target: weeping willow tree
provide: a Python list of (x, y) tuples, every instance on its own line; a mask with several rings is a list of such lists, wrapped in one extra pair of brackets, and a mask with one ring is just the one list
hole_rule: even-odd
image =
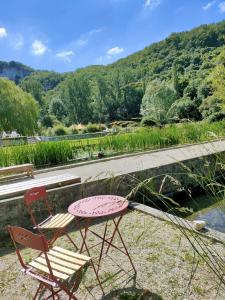
[(30, 94), (25, 92), (11, 81), (0, 77), (0, 130), (10, 131), (16, 129), (20, 133), (25, 135), (32, 134), (36, 131), (37, 123), (39, 113), (38, 104)]
[(171, 117), (171, 109), (177, 98), (177, 94), (175, 90), (165, 84), (158, 81), (153, 81), (155, 82), (152, 82), (147, 86), (145, 94), (142, 100), (141, 111), (142, 116), (147, 116), (151, 117), (155, 122), (163, 124), (168, 122), (168, 121)]

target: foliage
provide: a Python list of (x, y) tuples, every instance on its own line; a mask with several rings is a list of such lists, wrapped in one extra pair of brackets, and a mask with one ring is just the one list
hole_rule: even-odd
[(54, 123), (53, 117), (47, 114), (43, 116), (40, 121), (41, 121), (42, 126), (47, 127), (45, 128), (53, 127)]
[(176, 125), (168, 125), (162, 128), (145, 128), (139, 129), (132, 133), (127, 133), (115, 135), (108, 135), (104, 137), (82, 140), (55, 142), (42, 142), (35, 144), (0, 148), (0, 166), (7, 166), (16, 164), (31, 163), (38, 167), (48, 166), (67, 163), (71, 160), (77, 159), (84, 156), (84, 154), (88, 155), (88, 158), (93, 158), (93, 155), (100, 152), (107, 153), (107, 151), (115, 153), (124, 153), (142, 150), (159, 149), (180, 144), (191, 143), (197, 143), (210, 140), (215, 138), (215, 136), (222, 137), (225, 135), (225, 125), (223, 121), (212, 123), (204, 122), (180, 124)]
[(183, 97), (183, 98), (177, 100), (174, 104), (172, 109), (174, 113), (174, 115), (178, 117), (180, 119), (201, 120), (201, 115), (198, 109), (198, 106), (195, 101), (187, 97)]
[(222, 103), (223, 101), (215, 96), (213, 95), (214, 96), (210, 96), (204, 99), (202, 103), (199, 108), (204, 118), (208, 118), (210, 115), (214, 115), (216, 113), (220, 112), (221, 110)]
[(172, 106), (176, 100), (177, 96), (175, 90), (157, 81), (155, 81), (148, 85), (142, 102), (141, 111), (142, 115), (146, 116), (147, 115), (153, 119), (156, 123), (164, 124), (167, 123), (171, 115), (170, 112)]
[(40, 83), (31, 79), (27, 80), (22, 81), (20, 85), (23, 90), (31, 94), (34, 98), (39, 104), (41, 107), (43, 104), (43, 98), (42, 100), (43, 91), (42, 87)]
[(104, 124), (94, 124), (90, 123), (84, 128), (83, 132), (86, 133), (90, 133), (99, 132), (105, 130), (106, 128)]
[[(224, 81), (225, 77), (224, 48), (225, 20), (219, 23), (208, 25), (203, 25), (190, 31), (172, 34), (167, 38), (127, 57), (107, 66), (91, 66), (77, 70), (71, 73), (59, 74), (55, 72), (30, 70), (30, 75), (25, 77), (20, 84), (27, 91), (31, 93), (41, 106), (41, 118), (45, 115), (52, 114), (67, 126), (76, 123), (107, 123), (117, 120), (129, 120), (140, 115), (140, 106), (142, 114), (146, 116), (146, 103), (151, 103), (151, 117), (162, 123), (170, 122), (175, 116), (170, 114), (170, 108), (176, 95), (177, 99), (184, 98), (194, 100), (193, 104), (185, 101), (183, 108), (188, 119), (200, 119), (193, 115), (194, 104), (196, 108), (195, 113), (197, 113), (202, 102), (212, 95), (218, 99), (225, 101)], [(189, 110), (191, 115), (188, 115)]]
[(225, 111), (221, 111), (217, 112), (214, 112), (216, 113), (212, 114), (207, 118), (209, 122), (213, 122), (220, 121), (225, 119)]
[(65, 105), (69, 114), (70, 121), (73, 123), (87, 123), (89, 122), (91, 118), (90, 99), (90, 86), (86, 78), (82, 76), (76, 76), (70, 77), (63, 87), (62, 94), (61, 98), (65, 100)]
[(157, 122), (156, 121), (151, 118), (153, 117), (148, 116), (144, 116), (141, 121), (141, 125), (144, 126), (156, 126), (157, 124)]
[(120, 127), (124, 128), (129, 127), (136, 127), (140, 124), (136, 121), (126, 121), (120, 120), (122, 121), (114, 121), (109, 124), (112, 127)]
[(58, 136), (64, 135), (68, 134), (68, 132), (67, 128), (62, 125), (58, 125), (54, 127), (53, 130), (55, 135)]
[(60, 74), (55, 72), (49, 71), (37, 71), (33, 72), (28, 76), (21, 82), (21, 85), (25, 85), (29, 84), (30, 81), (35, 83), (40, 86), (43, 91), (46, 91), (54, 89), (60, 82), (64, 80), (67, 76), (66, 74)]
[(210, 81), (211, 79), (213, 89), (214, 91), (213, 95), (219, 99), (221, 99), (223, 102), (223, 107), (225, 107), (225, 65), (225, 49), (223, 49), (223, 50), (217, 58), (216, 63), (217, 61), (217, 64), (213, 70), (210, 76)]
[(10, 131), (16, 128), (19, 133), (28, 135), (34, 133), (37, 127), (38, 112), (38, 107), (36, 102), (31, 95), (27, 93), (22, 90), (11, 81), (6, 79), (0, 78), (0, 130)]
[(69, 133), (72, 134), (78, 134), (79, 132), (79, 131), (76, 125), (71, 125), (69, 128)]
[(54, 115), (59, 121), (61, 121), (65, 118), (66, 114), (66, 110), (64, 105), (62, 101), (58, 98), (53, 98), (50, 103), (49, 106), (49, 113), (50, 115)]

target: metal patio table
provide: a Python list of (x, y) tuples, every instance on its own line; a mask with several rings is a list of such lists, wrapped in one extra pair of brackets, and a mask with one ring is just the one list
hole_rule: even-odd
[[(81, 199), (73, 203), (69, 206), (68, 211), (70, 214), (74, 215), (78, 230), (79, 230), (82, 238), (82, 242), (80, 250), (80, 253), (86, 251), (91, 258), (90, 249), (100, 244), (101, 244), (101, 250), (98, 259), (98, 264), (96, 265), (93, 261), (91, 262), (96, 276), (103, 293), (104, 291), (98, 275), (99, 273), (100, 265), (103, 255), (105, 245), (107, 246), (105, 254), (107, 254), (110, 248), (111, 247), (121, 252), (127, 256), (136, 275), (136, 270), (128, 251), (119, 228), (119, 225), (123, 217), (127, 210), (128, 206), (128, 201), (124, 198), (119, 196), (113, 195), (100, 195)], [(89, 228), (94, 219), (98, 219), (101, 218), (107, 218), (105, 225), (103, 236)], [(94, 246), (89, 247), (87, 239), (88, 230), (102, 241)], [(111, 233), (110, 237), (107, 237), (107, 229), (109, 220), (113, 222), (114, 226), (113, 232)], [(117, 233), (122, 244), (123, 250), (114, 244), (113, 241), (116, 234)], [(82, 220), (85, 223), (82, 230), (81, 224)]]

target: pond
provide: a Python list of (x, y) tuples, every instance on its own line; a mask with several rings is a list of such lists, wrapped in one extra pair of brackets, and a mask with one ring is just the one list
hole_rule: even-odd
[[(202, 220), (206, 222), (206, 226), (215, 230), (225, 233), (225, 199), (220, 201), (216, 201), (216, 200), (206, 195), (202, 195), (200, 196), (195, 198), (195, 202), (199, 202), (199, 207), (200, 209), (187, 217), (188, 220)], [(204, 203), (210, 203), (212, 204), (204, 208), (201, 208), (201, 202)]]

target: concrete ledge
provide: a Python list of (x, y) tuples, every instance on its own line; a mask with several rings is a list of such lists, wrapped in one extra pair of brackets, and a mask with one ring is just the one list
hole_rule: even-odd
[(174, 215), (167, 213), (151, 207), (147, 206), (143, 204), (140, 204), (136, 202), (130, 202), (129, 207), (139, 211), (146, 214), (150, 215), (164, 221), (166, 221), (175, 225), (179, 227), (181, 227), (187, 230), (192, 231), (202, 236), (212, 239), (216, 241), (224, 244), (225, 242), (225, 234), (221, 232), (212, 229), (208, 227), (207, 226), (204, 230), (198, 231), (193, 227), (193, 222)]
[(190, 147), (196, 145), (201, 145), (225, 140), (225, 138), (218, 138), (220, 139), (215, 139), (210, 141), (206, 141), (198, 143), (186, 144), (179, 145), (165, 148), (149, 150), (145, 151), (137, 151), (127, 154), (117, 155), (109, 157), (93, 160), (85, 161), (83, 162), (73, 163), (56, 167), (47, 168), (34, 171), (34, 174), (38, 174), (45, 173), (53, 171), (68, 169), (93, 164), (113, 160), (118, 160), (118, 159), (130, 157), (144, 154), (148, 154), (165, 151), (168, 150), (179, 149), (185, 147)]

